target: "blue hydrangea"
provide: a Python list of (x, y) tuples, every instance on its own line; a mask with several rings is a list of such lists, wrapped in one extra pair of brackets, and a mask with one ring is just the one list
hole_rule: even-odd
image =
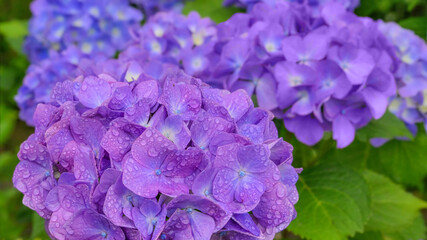
[(64, 1), (44, 0), (35, 0), (31, 5), (31, 9), (33, 16), (29, 23), (29, 34), (24, 45), (24, 49), (32, 62), (37, 62), (46, 58), (53, 52), (60, 52), (71, 46), (76, 46), (86, 55), (101, 53), (107, 56), (112, 56), (118, 51), (123, 49), (131, 38), (129, 29), (139, 26), (143, 16), (140, 11), (130, 6), (128, 0), (68, 0)]

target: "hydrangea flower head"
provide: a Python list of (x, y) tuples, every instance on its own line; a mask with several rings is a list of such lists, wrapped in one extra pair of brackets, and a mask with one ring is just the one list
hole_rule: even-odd
[[(244, 238), (272, 238), (276, 232), (283, 230), (296, 216), (294, 205), (298, 200), (295, 184), (301, 170), (292, 168), (292, 146), (281, 139), (272, 120), (272, 113), (254, 106), (248, 94), (243, 89), (231, 92), (210, 87), (197, 78), (190, 77), (171, 65), (156, 63), (158, 70), (150, 72), (154, 63), (143, 61), (110, 60), (81, 72), (78, 76), (55, 85), (50, 103), (38, 104), (34, 116), (35, 133), (22, 144), (18, 156), (20, 160), (13, 177), (14, 186), (24, 194), (24, 204), (34, 210), (47, 221), (47, 230), (51, 237), (57, 239), (197, 239), (208, 240), (217, 235)], [(272, 215), (278, 208), (281, 213)]]
[[(27, 71), (25, 78), (15, 97), (15, 101), (20, 109), (20, 118), (25, 121), (28, 125), (32, 126), (34, 125), (33, 116), (38, 103), (47, 103), (51, 102), (52, 90), (57, 83), (61, 83), (66, 80), (70, 80), (77, 76), (85, 68), (91, 68), (95, 61), (106, 62), (106, 58), (102, 55), (94, 55), (88, 58), (76, 47), (71, 47), (59, 53), (57, 52), (52, 52), (49, 58), (45, 59), (40, 62), (31, 64)], [(67, 91), (60, 94), (64, 97), (67, 93), (72, 94), (71, 89), (63, 89)]]
[(142, 58), (160, 61), (176, 65), (185, 70), (186, 73), (199, 77), (204, 77), (209, 76), (212, 71), (210, 67), (214, 61), (214, 45), (216, 41), (216, 27), (213, 21), (208, 18), (201, 18), (197, 12), (191, 12), (188, 17), (176, 12), (171, 11), (169, 12), (160, 12), (151, 17), (144, 26), (137, 31), (137, 36), (133, 43), (119, 57), (126, 60)]
[(219, 55), (217, 63), (213, 68), (212, 78), (225, 88), (233, 90), (244, 89), (250, 94), (255, 94), (259, 105), (274, 112), (276, 117), (283, 118), (286, 128), (295, 134), (298, 139), (305, 144), (312, 145), (320, 141), (325, 131), (331, 130), (339, 148), (345, 147), (353, 141), (356, 129), (364, 126), (372, 119), (379, 119), (386, 111), (389, 97), (394, 95), (396, 87), (393, 77), (394, 67), (393, 54), (385, 37), (378, 29), (378, 23), (368, 18), (361, 18), (348, 11), (343, 4), (333, 1), (318, 5), (316, 10), (298, 2), (276, 1), (272, 3), (256, 3), (248, 14), (236, 14), (227, 21), (218, 25), (218, 38), (214, 53)]
[(31, 5), (31, 9), (33, 16), (29, 24), (29, 34), (24, 45), (25, 51), (29, 57), (31, 62), (37, 62), (47, 58), (53, 52), (60, 52), (71, 46), (75, 46), (79, 48), (83, 54), (89, 55), (101, 53), (108, 57), (112, 56), (118, 51), (123, 49), (131, 38), (129, 30), (138, 26), (142, 18), (142, 14), (136, 9), (130, 6), (128, 0), (118, 0), (84, 1), (78, 0), (62, 1), (36, 0)]
[(256, 3), (263, 2), (271, 5), (275, 5), (276, 2), (285, 1), (291, 2), (295, 2), (305, 6), (306, 7), (311, 11), (313, 11), (313, 13), (319, 13), (320, 8), (330, 2), (334, 2), (338, 3), (342, 5), (347, 9), (351, 11), (352, 11), (359, 5), (360, 1), (361, 0), (224, 0), (223, 5), (226, 6), (235, 5), (239, 7), (247, 8), (247, 9), (251, 10)]
[[(387, 23), (379, 21), (379, 28), (384, 34), (392, 45), (391, 47), (396, 65), (396, 71), (394, 71), (394, 76), (396, 80), (397, 90), (398, 95), (390, 99), (389, 110), (405, 123), (409, 130), (415, 135), (417, 131), (416, 123), (423, 123), (427, 132), (427, 129), (427, 51), (427, 46), (424, 40), (414, 34), (412, 31), (404, 29), (394, 22)], [(375, 139), (375, 145), (382, 145), (386, 140)]]

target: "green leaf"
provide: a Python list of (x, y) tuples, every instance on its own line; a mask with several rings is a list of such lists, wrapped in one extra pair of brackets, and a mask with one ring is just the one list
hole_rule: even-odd
[(251, 98), (253, 102), (255, 107), (259, 107), (258, 102), (257, 96), (255, 94), (251, 96)]
[(367, 16), (372, 15), (376, 12), (381, 12), (386, 13), (384, 12), (389, 12), (393, 5), (394, 1), (395, 0), (385, 0), (379, 1), (365, 0), (361, 0), (359, 5), (356, 9), (355, 11), (357, 15), (362, 16)]
[(362, 176), (357, 172), (348, 167), (340, 166), (336, 164), (323, 164), (304, 170), (297, 185), (299, 191), (300, 199), (296, 206), (298, 217), (291, 224), (288, 229), (292, 232), (302, 237), (314, 240), (340, 240), (352, 235), (363, 230), (363, 227), (369, 216), (369, 197), (368, 186)]
[(6, 182), (10, 184), (11, 186), (11, 181), (15, 168), (19, 161), (16, 155), (16, 153), (13, 153), (9, 151), (5, 151), (0, 153), (0, 181)]
[(28, 214), (30, 210), (22, 204), (22, 197), (20, 193), (16, 189), (12, 188), (4, 188), (6, 189), (1, 189), (0, 194), (0, 230), (1, 235), (0, 239), (16, 239), (21, 236), (22, 237), (22, 233), (27, 225), (28, 221), (26, 220), (27, 215), (23, 216), (18, 215), (23, 209)]
[(406, 0), (408, 3), (407, 11), (411, 11), (422, 2), (419, 0)]
[(18, 53), (22, 53), (22, 46), (24, 38), (27, 34), (28, 33), (27, 26), (27, 21), (25, 20), (11, 20), (13, 21), (1, 22), (0, 25), (0, 34), (4, 36), (9, 45)]
[(352, 237), (351, 240), (383, 240), (383, 237), (381, 233), (377, 231), (367, 231), (365, 232), (356, 234), (356, 236)]
[(413, 220), (410, 225), (406, 225), (399, 228), (399, 229), (392, 232), (368, 231), (358, 234), (350, 240), (368, 240), (366, 239), (373, 240), (415, 240), (426, 239), (426, 231), (427, 229), (422, 215), (418, 213), (418, 217)]
[(426, 162), (427, 150), (427, 137), (424, 131), (420, 131), (415, 139), (411, 141), (392, 140), (379, 148), (371, 150), (371, 155), (367, 165), (369, 168), (382, 173), (388, 176), (394, 181), (405, 185), (419, 187), (421, 186), (422, 179), (426, 177), (427, 173), (427, 166)]
[(402, 27), (412, 30), (419, 36), (424, 39), (426, 39), (427, 37), (427, 17), (412, 17), (408, 18), (398, 22)]
[(7, 106), (1, 105), (0, 106), (0, 113), (1, 111), (0, 118), (0, 146), (2, 146), (9, 138), (14, 129), (18, 113), (14, 110), (6, 107)]
[(5, 65), (0, 65), (0, 75), (2, 79), (0, 82), (0, 90), (6, 91), (10, 91), (15, 83), (14, 81), (15, 79), (15, 72), (9, 67), (3, 66)]
[[(306, 168), (315, 165), (318, 159), (322, 159), (325, 153), (331, 148), (336, 148), (330, 143), (331, 139), (324, 139), (314, 146), (309, 146), (304, 144), (297, 140), (294, 134), (286, 130), (284, 125), (283, 120), (275, 118), (274, 122), (278, 130), (278, 135), (294, 147), (293, 155), (294, 155), (293, 167), (301, 167)], [(327, 134), (324, 135), (327, 137)]]
[(414, 219), (418, 216), (418, 211), (423, 208), (427, 208), (427, 203), (406, 192), (398, 185), (392, 182), (391, 180), (384, 176), (369, 170), (365, 170), (361, 172), (369, 186), (371, 198), (371, 214), (368, 222), (365, 227), (369, 230), (387, 232), (393, 231), (403, 226), (411, 224)]
[(322, 162), (336, 162), (348, 166), (356, 168), (367, 168), (383, 174), (387, 176), (396, 182), (406, 186), (422, 188), (422, 180), (427, 176), (427, 165), (425, 161), (427, 154), (427, 137), (424, 130), (419, 132), (414, 140), (408, 141), (394, 139), (386, 143), (382, 146), (378, 148), (374, 147), (368, 142), (363, 142), (356, 140), (349, 146), (343, 149), (332, 149), (319, 160)]
[(45, 231), (45, 220), (39, 216), (36, 212), (33, 212), (32, 219), (32, 229), (30, 238), (35, 240), (42, 239), (49, 239), (49, 238)]
[(223, 22), (229, 19), (234, 13), (240, 12), (243, 10), (238, 8), (232, 7), (224, 8), (222, 5), (223, 0), (208, 0), (210, 1), (202, 0), (195, 0), (193, 1), (187, 1), (184, 6), (183, 13), (187, 15), (192, 11), (198, 12), (202, 17), (209, 17), (217, 23)]
[(367, 16), (374, 12), (377, 9), (376, 6), (375, 2), (374, 2), (367, 0), (361, 0), (360, 3), (360, 4), (356, 9), (355, 11), (357, 15), (362, 16)]
[(355, 168), (364, 168), (367, 164), (367, 162), (370, 158), (374, 147), (368, 142), (362, 142), (356, 139), (352, 144), (345, 148), (341, 149), (333, 148), (327, 155), (327, 157), (321, 158), (320, 161), (325, 162), (329, 162), (333, 161), (339, 163), (343, 165), (348, 166)]
[(412, 139), (413, 137), (411, 133), (407, 128), (404, 123), (400, 120), (393, 114), (387, 111), (381, 119), (371, 121), (368, 125), (361, 129), (357, 130), (357, 135), (359, 139), (364, 141), (373, 138), (384, 138), (391, 139), (397, 137), (406, 137)]
[(418, 213), (418, 215), (410, 225), (406, 226), (405, 226), (399, 230), (393, 233), (387, 234), (388, 233), (384, 234), (389, 238), (387, 239), (400, 240), (413, 240), (426, 239), (427, 237), (426, 235), (427, 229), (425, 222), (422, 215)]

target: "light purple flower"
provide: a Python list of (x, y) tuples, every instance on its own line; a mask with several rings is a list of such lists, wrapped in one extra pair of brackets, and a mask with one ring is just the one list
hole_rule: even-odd
[(215, 60), (211, 58), (214, 54), (214, 46), (217, 37), (216, 34), (217, 30), (213, 21), (208, 18), (201, 18), (197, 12), (191, 12), (188, 16), (172, 11), (167, 12), (160, 12), (150, 17), (144, 26), (135, 31), (135, 40), (120, 54), (120, 58), (128, 60), (131, 59), (135, 60), (148, 59), (151, 61), (158, 60), (164, 63), (170, 63), (183, 69), (189, 74), (199, 77), (207, 77), (212, 71), (210, 64)]
[[(388, 99), (395, 95), (396, 87), (393, 75), (396, 70), (390, 43), (379, 29), (379, 23), (367, 18), (361, 18), (350, 12), (358, 4), (352, 1), (251, 1), (243, 3), (248, 5), (250, 9), (249, 13), (235, 15), (227, 21), (218, 25), (218, 36), (213, 59), (218, 59), (213, 67), (212, 82), (222, 84), (223, 89), (243, 89), (249, 94), (256, 94), (259, 105), (274, 112), (276, 116), (283, 119), (285, 127), (296, 135), (297, 139), (306, 144), (313, 145), (320, 141), (325, 131), (332, 131), (334, 139), (338, 141), (338, 148), (347, 147), (353, 140), (356, 129), (363, 127), (372, 119), (378, 119), (385, 113)], [(352, 109), (362, 115), (357, 118), (342, 117), (342, 114), (326, 112), (326, 105), (332, 106), (329, 102), (340, 102), (341, 110)], [(413, 81), (401, 90), (409, 91), (420, 85), (420, 80)], [(234, 4), (233, 0), (225, 4)]]
[(392, 50), (395, 54), (394, 62), (397, 62), (397, 69), (394, 74), (399, 95), (391, 99), (389, 104), (388, 109), (405, 123), (410, 131), (416, 134), (416, 128), (415, 124), (420, 123), (424, 123), (427, 132), (427, 113), (426, 108), (427, 104), (426, 100), (427, 82), (427, 46), (424, 40), (415, 35), (412, 31), (405, 29), (394, 23), (387, 23), (380, 21), (378, 28), (384, 33), (388, 40), (392, 45)]
[[(55, 97), (48, 103), (38, 105), (34, 115), (35, 132), (22, 146), (18, 155), (20, 162), (16, 168), (13, 180), (15, 187), (24, 194), (24, 204), (39, 213), (47, 222), (47, 230), (53, 239), (208, 239), (228, 226), (230, 231), (239, 230), (233, 226), (245, 224), (246, 229), (250, 227), (251, 234), (259, 236), (272, 235), (284, 228), (295, 215), (293, 211), (286, 211), (274, 221), (279, 224), (264, 226), (265, 216), (253, 212), (275, 187), (280, 183), (291, 190), (282, 199), (295, 204), (298, 197), (295, 186), (299, 171), (292, 168), (292, 147), (277, 136), (278, 132), (272, 120), (274, 114), (256, 107), (249, 96), (243, 89), (232, 92), (212, 88), (198, 79), (187, 75), (171, 65), (122, 58), (117, 60), (103, 61), (78, 70), (77, 77), (56, 84), (53, 90)], [(221, 181), (225, 177), (233, 179), (228, 185)], [(244, 222), (253, 218), (252, 224)]]

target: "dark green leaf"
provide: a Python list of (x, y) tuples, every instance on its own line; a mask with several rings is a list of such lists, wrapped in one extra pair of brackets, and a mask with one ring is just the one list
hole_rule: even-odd
[(16, 121), (17, 117), (17, 113), (15, 110), (8, 108), (4, 105), (0, 105), (0, 113), (1, 111), (0, 118), (0, 146), (2, 146), (8, 139), (13, 131)]
[(10, 91), (15, 83), (15, 72), (13, 71), (14, 69), (9, 68), (5, 66), (0, 65), (0, 75), (1, 79), (0, 84), (0, 90), (5, 91)]
[(369, 170), (364, 170), (362, 172), (365, 179), (369, 186), (371, 199), (371, 214), (368, 222), (366, 225), (366, 229), (376, 231), (389, 232), (399, 228), (400, 227), (411, 224), (418, 215), (418, 211), (422, 208), (427, 207), (427, 203), (404, 191), (400, 186), (395, 184), (391, 180), (384, 176)]
[(380, 232), (376, 231), (366, 231), (366, 232), (355, 234), (357, 235), (350, 239), (353, 240), (384, 240), (382, 234)]
[(398, 22), (403, 27), (412, 30), (419, 36), (424, 39), (426, 39), (427, 37), (427, 17), (411, 17)]
[(326, 134), (324, 140), (320, 141), (317, 145), (313, 146), (308, 146), (298, 141), (293, 133), (287, 131), (284, 125), (283, 120), (279, 119), (274, 119), (275, 124), (278, 130), (279, 136), (292, 145), (294, 148), (293, 156), (294, 154), (294, 160), (293, 165), (296, 167), (302, 167), (304, 168), (315, 165), (318, 159), (322, 159), (327, 151), (331, 148), (335, 148), (335, 146), (331, 145), (331, 140), (329, 139), (330, 135)]
[(381, 119), (371, 121), (367, 126), (363, 128), (358, 130), (357, 133), (358, 138), (364, 141), (368, 139), (375, 138), (384, 138), (391, 139), (397, 137), (406, 137), (412, 139), (413, 137), (410, 131), (406, 127), (402, 121), (398, 119), (395, 115), (387, 111)]
[(408, 2), (408, 6), (407, 10), (410, 11), (411, 11), (422, 2), (419, 0), (407, 0)]
[(376, 8), (376, 4), (375, 3), (371, 1), (361, 0), (360, 4), (356, 10), (357, 15), (365, 16), (369, 15), (374, 12)]
[(33, 212), (32, 219), (32, 224), (31, 239), (49, 239), (45, 231), (45, 220), (39, 216), (36, 212)]
[(355, 11), (357, 15), (363, 16), (367, 16), (372, 14), (377, 11), (384, 12), (388, 12), (394, 4), (394, 0), (370, 1), (372, 0), (361, 0), (359, 5)]
[(332, 148), (326, 156), (326, 157), (319, 159), (323, 162), (328, 162), (332, 161), (337, 162), (341, 164), (355, 168), (362, 168), (366, 166), (367, 162), (370, 158), (373, 150), (375, 150), (372, 145), (368, 142), (363, 142), (355, 140), (352, 144), (345, 148), (341, 149)]
[(22, 203), (22, 197), (16, 189), (10, 188), (5, 189), (0, 189), (0, 210), (1, 208), (0, 215), (0, 239), (16, 239), (20, 237), (26, 226), (27, 220), (25, 217), (21, 218), (17, 213), (18, 210), (24, 209), (28, 210)]
[(408, 141), (392, 140), (381, 147), (376, 149), (375, 148), (371, 149), (371, 155), (367, 165), (369, 168), (382, 173), (388, 176), (395, 181), (402, 184), (413, 186), (420, 187), (422, 179), (426, 177), (427, 173), (427, 166), (426, 162), (427, 156), (427, 137), (424, 131), (420, 131), (417, 136), (413, 141)]
[(291, 224), (288, 229), (292, 232), (305, 238), (315, 240), (319, 239), (338, 240), (345, 238), (363, 230), (363, 227), (368, 218), (369, 210), (369, 205), (368, 187), (362, 176), (357, 172), (349, 168), (337, 165), (326, 164), (322, 164), (315, 167), (304, 170), (297, 185), (300, 195), (300, 199), (296, 206), (298, 217)]
[(195, 0), (193, 1), (187, 1), (183, 10), (183, 13), (187, 15), (192, 11), (196, 11), (203, 17), (209, 17), (217, 23), (223, 22), (229, 19), (233, 14), (243, 10), (234, 7), (224, 8), (222, 5), (223, 0), (208, 0), (210, 1), (202, 0)]
[(10, 180), (12, 179), (13, 173), (15, 168), (19, 161), (15, 153), (5, 151), (0, 153), (0, 180), (6, 182), (10, 185), (12, 184)]

